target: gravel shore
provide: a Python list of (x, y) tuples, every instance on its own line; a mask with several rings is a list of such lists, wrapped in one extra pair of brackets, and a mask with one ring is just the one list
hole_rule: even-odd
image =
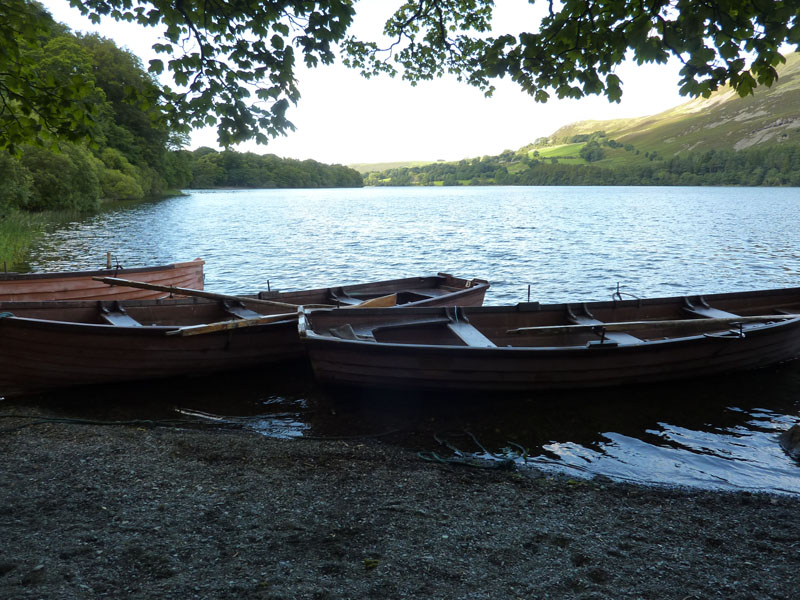
[(0, 597), (9, 599), (136, 598), (394, 599), (403, 598), (512, 599), (516, 598), (635, 599), (790, 599), (800, 595), (800, 501), (799, 497), (667, 489), (550, 476), (532, 469), (490, 469), (423, 461), (417, 454), (374, 440), (275, 440), (241, 430), (191, 430), (175, 428), (86, 424), (36, 423), (29, 418), (7, 418), (0, 421), (3, 464), (0, 486)]

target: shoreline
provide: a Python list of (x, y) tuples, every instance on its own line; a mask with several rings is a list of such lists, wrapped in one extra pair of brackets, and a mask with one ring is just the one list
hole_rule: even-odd
[(116, 425), (32, 423), (30, 418), (4, 418), (0, 424), (0, 446), (5, 463), (0, 480), (0, 531), (5, 542), (0, 549), (0, 596), (12, 599), (43, 598), (574, 598), (584, 600), (606, 598), (793, 598), (800, 583), (800, 496), (645, 487), (602, 479), (578, 480), (531, 469), (478, 469), (421, 460), (415, 453), (374, 440), (273, 439), (242, 430), (205, 430)]

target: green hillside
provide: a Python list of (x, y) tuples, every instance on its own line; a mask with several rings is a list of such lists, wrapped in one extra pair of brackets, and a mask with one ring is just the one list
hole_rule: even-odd
[(363, 175), (370, 172), (381, 171), (392, 169), (417, 167), (431, 164), (432, 161), (399, 161), (397, 162), (375, 163), (356, 163), (347, 165), (348, 167), (357, 171)]
[(668, 158), (691, 152), (701, 152), (711, 150), (727, 150), (738, 151), (753, 148), (762, 148), (779, 144), (793, 145), (800, 144), (800, 53), (792, 53), (787, 58), (786, 64), (779, 67), (779, 81), (771, 88), (757, 88), (755, 95), (742, 98), (729, 88), (720, 89), (707, 99), (694, 99), (659, 114), (639, 118), (601, 121), (580, 121), (561, 128), (547, 138), (547, 145), (530, 146), (525, 149), (532, 155), (535, 150), (543, 157), (563, 156), (563, 145), (579, 136), (584, 136), (603, 131), (606, 138), (634, 148), (638, 153), (618, 148), (606, 153), (606, 157), (594, 163), (598, 166), (608, 166), (648, 160), (644, 156), (656, 152), (659, 157)]
[(770, 88), (758, 87), (755, 95), (742, 98), (729, 88), (721, 89), (706, 99), (695, 99), (656, 115), (630, 119), (582, 121), (571, 124), (516, 151), (447, 163), (380, 165), (359, 165), (366, 185), (739, 185), (800, 186), (800, 54), (793, 52), (778, 69), (779, 81)]

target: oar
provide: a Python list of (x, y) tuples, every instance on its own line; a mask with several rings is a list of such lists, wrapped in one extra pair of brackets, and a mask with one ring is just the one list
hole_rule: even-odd
[[(109, 285), (118, 285), (128, 287), (161, 291), (171, 294), (199, 297), (211, 299), (238, 301), (250, 303), (282, 307), (286, 308), (297, 309), (297, 305), (283, 302), (209, 292), (201, 290), (171, 286), (165, 286), (111, 277), (93, 277), (94, 280), (100, 281)], [(310, 304), (306, 307), (313, 308), (333, 308), (333, 305), (321, 304)]]
[(374, 298), (363, 301), (361, 304), (355, 305), (348, 305), (342, 308), (353, 308), (386, 307), (393, 307), (397, 305), (397, 293)]
[(298, 312), (288, 313), (236, 320), (231, 320), (207, 324), (181, 327), (177, 329), (167, 331), (165, 335), (172, 336), (189, 336), (205, 334), (248, 327), (273, 323), (288, 320), (292, 320), (297, 318)]
[[(296, 307), (298, 312), (225, 321), (213, 323), (182, 327), (178, 329), (167, 331), (166, 334), (172, 336), (176, 335), (185, 336), (190, 336), (216, 332), (272, 323), (297, 318), (297, 314), (304, 307)], [(388, 307), (396, 305), (396, 293), (391, 295), (370, 299), (359, 305), (344, 307), (347, 308), (374, 307)], [(318, 308), (318, 305), (306, 305), (307, 308)]]
[(630, 331), (643, 330), (653, 328), (661, 328), (670, 329), (674, 328), (703, 330), (719, 325), (727, 325), (763, 321), (785, 320), (800, 317), (800, 315), (783, 314), (779, 315), (748, 316), (700, 319), (687, 319), (643, 321), (616, 322), (588, 324), (524, 327), (507, 330), (506, 333), (513, 334), (536, 335), (548, 335), (564, 333), (572, 333), (589, 330), (601, 329), (607, 332)]

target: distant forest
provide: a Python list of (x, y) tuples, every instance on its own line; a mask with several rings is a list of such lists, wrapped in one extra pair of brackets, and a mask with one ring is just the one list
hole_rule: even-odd
[[(653, 152), (640, 164), (628, 164), (618, 167), (603, 167), (591, 164), (563, 164), (556, 158), (533, 158), (527, 152), (518, 153), (507, 151), (498, 156), (479, 158), (452, 163), (437, 163), (416, 167), (391, 169), (365, 175), (365, 184), (374, 186), (446, 185), (670, 185), (695, 186), (800, 186), (800, 146), (780, 146), (738, 151), (714, 150), (684, 154), (670, 158), (664, 158)], [(584, 159), (590, 162), (593, 157), (589, 156)]]
[(197, 189), (218, 188), (302, 188), (363, 187), (362, 175), (355, 170), (341, 165), (327, 165), (311, 160), (282, 159), (274, 155), (262, 155), (229, 151), (218, 152), (210, 148), (204, 147), (191, 152), (184, 151), (180, 153), (181, 161), (187, 165), (192, 177), (185, 187)]

